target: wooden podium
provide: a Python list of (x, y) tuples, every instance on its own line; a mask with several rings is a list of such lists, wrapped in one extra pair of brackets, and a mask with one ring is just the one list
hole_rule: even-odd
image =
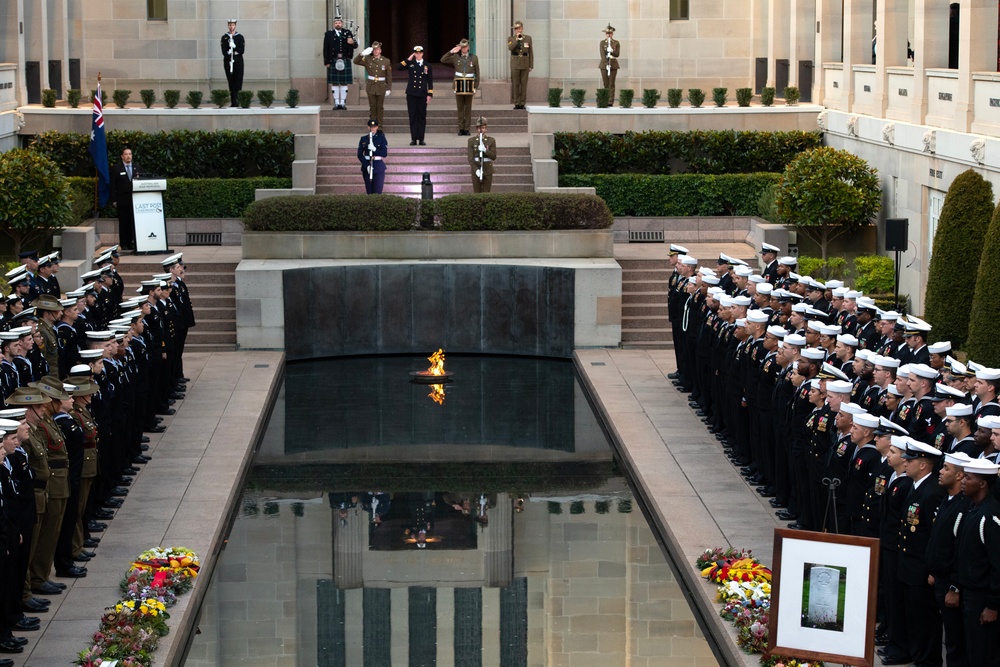
[(135, 225), (136, 253), (163, 253), (168, 251), (168, 245), (163, 208), (163, 199), (162, 194), (167, 188), (166, 179), (136, 179), (132, 181), (133, 191), (132, 199)]

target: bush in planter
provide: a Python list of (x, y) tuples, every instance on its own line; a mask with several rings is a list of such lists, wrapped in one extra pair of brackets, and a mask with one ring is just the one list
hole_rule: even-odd
[(199, 108), (203, 98), (203, 92), (193, 90), (188, 92), (185, 99), (186, 103), (190, 105), (194, 109)]
[(964, 347), (970, 358), (991, 368), (1000, 367), (1000, 338), (996, 334), (996, 324), (1000, 319), (1000, 299), (996, 299), (996, 278), (1000, 273), (1000, 206), (994, 212), (985, 238), (981, 260), (979, 265), (975, 290), (972, 302), (968, 338)]
[(728, 95), (728, 88), (721, 87), (713, 88), (713, 100), (717, 107), (724, 107), (727, 101)]
[(613, 219), (606, 203), (599, 197), (590, 195), (525, 193), (498, 193), (494, 194), (468, 194), (450, 195), (436, 200), (437, 212), (443, 230), (450, 231), (477, 230), (501, 231), (506, 230), (546, 230), (605, 229), (611, 227)]
[(78, 108), (82, 97), (82, 93), (80, 89), (69, 89), (67, 92), (67, 102), (70, 108)]
[(127, 89), (115, 89), (112, 96), (113, 100), (118, 108), (122, 109), (126, 107), (132, 91)]
[(277, 197), (256, 201), (247, 208), (243, 215), (244, 228), (248, 231), (406, 231), (412, 229), (417, 218), (420, 200), (387, 195), (375, 198), (365, 195), (331, 196), (327, 195)]
[(300, 97), (298, 89), (289, 89), (286, 94), (284, 100), (286, 104), (289, 108), (294, 108), (298, 105)]
[(571, 89), (570, 93), (572, 102), (575, 108), (582, 108), (585, 100), (586, 93), (586, 89)]
[(557, 108), (561, 106), (561, 98), (563, 90), (562, 88), (548, 88), (548, 101), (549, 107), (553, 108)]
[(611, 107), (612, 100), (611, 99), (610, 90), (606, 88), (598, 88), (596, 91), (596, 107), (600, 109)]
[(147, 109), (151, 108), (154, 103), (156, 99), (156, 95), (154, 89), (141, 89), (140, 92), (140, 96), (144, 105)]
[(895, 287), (895, 264), (893, 258), (885, 255), (861, 255), (854, 259), (855, 274), (854, 285), (856, 289), (868, 294), (892, 294)]
[(752, 88), (738, 88), (736, 91), (736, 95), (738, 106), (743, 107), (749, 107), (753, 96), (753, 92)]
[(950, 185), (945, 198), (934, 239), (928, 274), (923, 316), (933, 327), (931, 334), (934, 340), (950, 340), (954, 348), (961, 348), (968, 336), (971, 312), (986, 234), (994, 213), (992, 185), (979, 174), (970, 169), (958, 175)]
[(699, 89), (689, 89), (688, 94), (688, 98), (690, 103), (692, 107), (696, 108), (700, 108), (705, 98), (705, 94), (703, 90)]
[(179, 102), (180, 98), (180, 90), (164, 90), (164, 101), (167, 108), (171, 109), (175, 108)]
[(619, 91), (619, 106), (626, 109), (631, 108), (634, 98), (634, 90), (630, 89), (623, 89)]
[(643, 89), (642, 102), (645, 108), (654, 108), (661, 97), (660, 92), (656, 89)]
[[(101, 98), (102, 108), (106, 108), (107, 104), (107, 93), (103, 88), (101, 91)], [(96, 94), (96, 90), (91, 90), (91, 94), (90, 99), (92, 102)]]
[(210, 97), (212, 102), (217, 108), (221, 108), (230, 101), (230, 91), (226, 89), (214, 89), (210, 91)]
[(0, 199), (0, 232), (11, 238), (15, 255), (29, 242), (44, 242), (53, 231), (71, 223), (71, 193), (69, 185), (54, 161), (29, 149), (12, 149), (0, 154), (0, 181), (3, 185), (3, 195)]
[(559, 185), (565, 187), (594, 187), (598, 196), (604, 200), (614, 216), (723, 216), (755, 214), (760, 192), (777, 181), (781, 175), (772, 173), (707, 175), (697, 174), (656, 175), (638, 174), (590, 174), (560, 175)]
[(274, 99), (274, 90), (261, 90), (257, 92), (257, 97), (260, 104), (265, 108), (270, 108), (273, 103)]
[(683, 93), (682, 89), (670, 88), (667, 92), (667, 96), (668, 106), (671, 108), (678, 108), (683, 100)]
[(786, 105), (794, 105), (798, 103), (799, 99), (799, 88), (794, 86), (786, 86), (784, 90), (784, 96), (786, 101)]
[(42, 90), (42, 95), (41, 99), (43, 107), (48, 108), (54, 108), (56, 104), (57, 97), (55, 89), (47, 89)]
[(252, 103), (253, 97), (253, 91), (249, 90), (242, 90), (237, 93), (237, 99), (239, 107), (243, 109), (248, 109)]
[(768, 107), (772, 106), (774, 101), (776, 92), (774, 87), (763, 87), (761, 94), (761, 102), (763, 106)]

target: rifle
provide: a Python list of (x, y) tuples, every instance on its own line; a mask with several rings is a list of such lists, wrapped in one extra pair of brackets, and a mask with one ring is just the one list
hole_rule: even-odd
[(485, 148), (483, 140), (483, 134), (481, 131), (479, 134), (479, 142), (478, 146), (479, 156), (479, 169), (477, 170), (477, 174), (481, 183), (482, 183), (484, 174), (484, 152)]
[(373, 134), (370, 134), (369, 138), (368, 153), (369, 162), (368, 167), (369, 182), (372, 182), (373, 178), (373, 166), (375, 154), (375, 147), (373, 141)]
[(232, 33), (228, 33), (229, 41), (229, 58), (230, 60), (229, 65), (230, 75), (234, 72), (235, 46), (235, 42)]
[(606, 46), (606, 62), (607, 60), (606, 68), (608, 77), (610, 78), (611, 72), (611, 61), (613, 50), (611, 44), (611, 38), (608, 36)]

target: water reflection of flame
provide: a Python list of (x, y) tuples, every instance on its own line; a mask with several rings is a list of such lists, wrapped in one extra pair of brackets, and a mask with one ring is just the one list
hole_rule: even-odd
[(430, 384), (431, 392), (427, 396), (439, 405), (443, 405), (445, 400), (444, 384)]
[(444, 367), (445, 355), (442, 348), (427, 358), (431, 362), (431, 366), (427, 370), (425, 374), (439, 376), (445, 374)]

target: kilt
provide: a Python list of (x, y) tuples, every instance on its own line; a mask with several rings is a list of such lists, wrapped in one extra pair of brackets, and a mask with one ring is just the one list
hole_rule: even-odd
[(353, 83), (353, 77), (352, 62), (347, 59), (343, 59), (344, 66), (344, 70), (338, 70), (335, 65), (337, 61), (335, 59), (327, 70), (328, 74), (327, 79), (328, 84), (333, 85), (349, 85)]

